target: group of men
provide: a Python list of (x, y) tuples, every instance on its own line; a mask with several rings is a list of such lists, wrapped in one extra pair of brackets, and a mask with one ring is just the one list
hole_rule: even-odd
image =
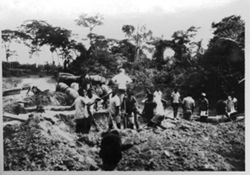
[[(137, 100), (129, 87), (133, 80), (126, 74), (124, 69), (121, 67), (119, 74), (115, 75), (111, 80), (111, 83), (101, 83), (94, 86), (87, 86), (84, 88), (80, 89), (79, 95), (70, 108), (75, 110), (76, 132), (85, 134), (89, 133), (92, 124), (98, 132), (99, 129), (94, 118), (94, 114), (98, 108), (98, 104), (102, 104), (102, 107), (108, 109), (109, 115), (108, 126), (109, 130), (102, 135), (101, 149), (99, 154), (103, 161), (102, 170), (113, 170), (115, 168), (122, 157), (122, 151), (131, 147), (133, 145), (123, 145), (121, 142), (121, 137), (116, 129), (128, 128), (140, 130), (138, 119), (138, 115), (140, 115), (146, 124), (147, 127), (155, 128), (159, 127), (163, 129), (167, 129), (161, 124), (165, 117), (165, 109), (162, 101), (164, 101), (161, 90), (158, 87), (154, 92), (148, 91), (146, 97), (143, 101), (144, 105), (142, 112), (138, 109)], [(178, 90), (175, 88), (171, 95), (171, 104), (172, 104), (174, 120), (178, 119), (178, 110), (181, 105), (183, 109), (183, 118), (189, 120), (194, 112), (195, 105), (195, 101), (191, 96), (191, 94), (187, 94), (187, 96), (181, 100), (181, 96)], [(201, 121), (206, 121), (208, 116), (209, 103), (205, 93), (202, 92), (199, 107), (200, 117)], [(233, 106), (234, 100), (236, 99), (228, 98), (227, 104)], [(234, 111), (233, 107), (229, 110)]]
[[(94, 119), (93, 115), (98, 109), (98, 104), (101, 103), (103, 108), (108, 108), (109, 116), (109, 129), (116, 128), (121, 129), (122, 115), (126, 115), (126, 118), (130, 121), (126, 122), (128, 126), (123, 126), (133, 128), (134, 126), (132, 118), (132, 115), (134, 115), (136, 119), (137, 109), (133, 107), (137, 106), (136, 105), (136, 101), (131, 91), (127, 91), (127, 85), (133, 81), (126, 74), (124, 69), (120, 69), (120, 73), (113, 77), (111, 81), (113, 82), (112, 88), (108, 87), (108, 83), (102, 83), (98, 84), (98, 83), (94, 86), (86, 86), (86, 88), (80, 89), (79, 96), (75, 99), (74, 103), (71, 105), (70, 109), (75, 109), (76, 132), (81, 133), (89, 133), (92, 124), (98, 132), (99, 129)], [(135, 119), (135, 125), (138, 130), (139, 127), (137, 121)]]
[[(196, 106), (195, 100), (194, 100), (190, 94), (188, 94), (181, 102), (181, 98), (180, 94), (176, 88), (172, 93), (171, 95), (172, 101), (172, 106), (174, 115), (174, 119), (177, 119), (179, 106), (180, 107), (181, 105), (183, 109), (183, 118), (189, 120), (190, 120)], [(237, 100), (236, 98), (229, 95), (226, 100), (218, 100), (218, 101), (216, 105), (216, 109), (217, 115), (221, 115), (225, 116), (229, 119), (231, 120), (234, 113), (236, 113), (237, 107)], [(206, 96), (206, 93), (202, 92), (201, 97), (199, 101), (197, 106), (199, 110), (200, 121), (205, 122), (207, 121), (209, 113), (209, 102)]]
[[(183, 109), (183, 118), (186, 119), (190, 119), (195, 107), (195, 101), (189, 93), (181, 102), (181, 97), (179, 92), (177, 88), (171, 93), (172, 104), (174, 119), (178, 119), (178, 110), (181, 105)], [(208, 101), (205, 102), (207, 102), (205, 106), (204, 104), (204, 108), (206, 105), (206, 109), (202, 109), (203, 111), (206, 110), (207, 112), (208, 108)], [(202, 93), (202, 95), (205, 99), (205, 93)]]
[(138, 104), (136, 99), (134, 95), (129, 86), (132, 82), (132, 79), (126, 74), (124, 69), (121, 67), (119, 74), (115, 75), (111, 80), (111, 83), (103, 84), (97, 84), (94, 86), (87, 88), (81, 89), (80, 96), (77, 97), (71, 107), (71, 109), (75, 108), (76, 132), (85, 133), (89, 133), (92, 124), (98, 132), (99, 128), (96, 124), (93, 116), (97, 109), (99, 104), (101, 103), (103, 108), (108, 108), (109, 116), (109, 123), (108, 125), (109, 129), (115, 129), (128, 128), (140, 130), (138, 119), (138, 115), (142, 116), (142, 117), (148, 126), (154, 127), (158, 126), (164, 129), (160, 122), (164, 119), (164, 108), (162, 102), (162, 92), (158, 89), (153, 93), (148, 93), (144, 104), (144, 108), (142, 112), (138, 109)]
[[(93, 117), (98, 108), (98, 104), (102, 104), (102, 108), (108, 109), (109, 115), (109, 121), (108, 125), (109, 129), (115, 129), (128, 128), (140, 130), (138, 119), (138, 115), (140, 115), (148, 127), (158, 127), (165, 129), (161, 124), (161, 123), (165, 117), (165, 111), (163, 103), (162, 94), (161, 90), (158, 87), (153, 93), (148, 91), (147, 92), (146, 100), (144, 98), (144, 108), (141, 113), (138, 108), (138, 103), (133, 93), (129, 87), (133, 80), (128, 76), (123, 68), (121, 68), (119, 73), (112, 78), (110, 82), (97, 84), (94, 86), (86, 86), (87, 88), (81, 89), (80, 96), (77, 97), (71, 107), (75, 109), (76, 132), (85, 133), (89, 133), (92, 124), (98, 132), (99, 129)], [(181, 96), (178, 90), (175, 88), (171, 95), (171, 104), (172, 104), (174, 120), (178, 119), (178, 110), (181, 105), (183, 109), (183, 118), (189, 120), (190, 120), (195, 108), (195, 101), (190, 94), (181, 100)], [(202, 93), (199, 103), (200, 121), (207, 121), (208, 115), (209, 103), (205, 93)], [(230, 109), (232, 112), (236, 109), (231, 109), (235, 101), (228, 97), (228, 106), (232, 105)]]

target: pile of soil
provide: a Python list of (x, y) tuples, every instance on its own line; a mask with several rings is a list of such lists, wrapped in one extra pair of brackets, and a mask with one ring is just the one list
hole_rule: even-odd
[(8, 96), (4, 98), (3, 99), (3, 111), (15, 114), (21, 113), (25, 113), (24, 109), (20, 111), (20, 105), (18, 101), (22, 101), (26, 103), (24, 105), (25, 107), (38, 106), (46, 106), (53, 105), (51, 106), (64, 105), (70, 105), (74, 102), (73, 101), (72, 99), (68, 97), (68, 95), (62, 92), (55, 92), (45, 91), (41, 93), (36, 95), (34, 95), (21, 97), (18, 95), (12, 96)]
[(2, 89), (5, 90), (13, 88), (15, 88), (21, 83), (21, 79), (15, 78), (3, 78)]
[(51, 106), (62, 105), (71, 105), (73, 100), (68, 97), (69, 96), (62, 92), (56, 92), (58, 91), (53, 92), (47, 91), (43, 91), (43, 92), (36, 95), (34, 95), (24, 98), (24, 101), (26, 101), (28, 106), (40, 105), (44, 106), (53, 105)]
[(123, 158), (118, 167), (118, 170), (154, 170), (181, 171), (185, 170), (194, 171), (245, 171), (245, 127), (244, 122), (233, 122), (223, 123), (216, 125), (201, 123), (193, 121), (191, 122), (183, 120), (175, 122), (171, 122), (171, 120), (165, 120), (165, 126), (168, 128), (164, 131), (153, 132), (152, 130), (145, 130), (139, 133), (128, 134), (127, 138), (131, 140), (131, 138), (138, 142), (143, 138), (147, 140), (141, 144), (136, 145), (125, 153)]
[(26, 122), (20, 125), (8, 125), (4, 127), (4, 169), (17, 171), (22, 170), (28, 171), (61, 170), (74, 170), (79, 171), (96, 169), (97, 165), (94, 160), (98, 150), (90, 148), (88, 145), (82, 144), (77, 142), (77, 135), (73, 131), (72, 122), (71, 124), (72, 119), (67, 116), (57, 116), (51, 120), (47, 120), (44, 116), (36, 114), (36, 115), (32, 117)]
[[(167, 129), (163, 131), (159, 129), (155, 130), (149, 129), (144, 129), (139, 132), (129, 129), (120, 131), (123, 143), (130, 143), (134, 145), (133, 147), (123, 153), (123, 157), (118, 165), (117, 169), (123, 171), (137, 171), (152, 170), (181, 171), (185, 170), (194, 171), (245, 171), (245, 126), (244, 121), (223, 123), (216, 125), (183, 120), (175, 121), (169, 119), (165, 119), (163, 124)], [(101, 133), (91, 130), (90, 135), (80, 136), (75, 134), (73, 129), (74, 125), (71, 117), (60, 115), (51, 118), (56, 122), (46, 121), (46, 116), (36, 115), (26, 122), (20, 125), (4, 126), (4, 170), (97, 170), (101, 163), (101, 160), (98, 154), (101, 137)]]

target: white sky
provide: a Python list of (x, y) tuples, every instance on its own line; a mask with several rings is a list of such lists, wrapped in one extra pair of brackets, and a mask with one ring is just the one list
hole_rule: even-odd
[[(211, 23), (220, 21), (224, 17), (235, 14), (236, 15), (241, 15), (244, 20), (247, 13), (247, 0), (163, 0), (66, 0), (0, 0), (0, 29), (15, 29), (25, 20), (33, 19), (44, 20), (53, 25), (64, 27), (73, 31), (73, 33), (79, 33), (81, 38), (86, 36), (87, 31), (75, 24), (74, 20), (82, 13), (94, 14), (99, 13), (104, 16), (104, 25), (97, 27), (94, 32), (104, 35), (107, 37), (121, 39), (125, 37), (121, 30), (122, 25), (126, 24), (139, 25), (146, 25), (148, 29), (152, 29), (154, 37), (163, 35), (168, 40), (175, 30), (185, 30), (192, 25), (201, 27), (198, 34), (197, 39), (203, 39), (205, 45), (212, 36)], [(49, 52), (45, 49), (40, 55), (40, 59), (32, 60), (28, 59), (27, 49), (23, 48), (20, 45), (12, 47), (17, 47), (19, 57), (17, 59), (23, 62), (31, 62), (33, 61), (41, 63), (50, 60), (51, 57)], [(4, 52), (1, 48), (1, 55), (2, 59), (5, 59)]]
[(71, 18), (83, 11), (87, 13), (94, 13), (98, 12), (105, 15), (121, 15), (135, 13), (145, 13), (152, 12), (154, 13), (158, 11), (165, 13), (174, 13), (191, 9), (193, 10), (220, 7), (229, 4), (236, 0), (174, 0), (176, 1), (170, 0), (133, 0), (67, 0), (69, 1), (61, 0), (1, 0), (1, 11), (9, 12), (12, 11), (14, 12), (23, 11), (28, 14), (38, 15), (48, 15), (63, 14), (63, 16)]

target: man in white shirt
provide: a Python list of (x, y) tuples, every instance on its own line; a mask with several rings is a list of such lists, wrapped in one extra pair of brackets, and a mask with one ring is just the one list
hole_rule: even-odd
[(120, 99), (117, 94), (116, 91), (117, 90), (114, 90), (111, 97), (110, 102), (110, 112), (111, 118), (109, 124), (109, 129), (112, 129), (113, 125), (112, 121), (115, 120), (116, 122), (117, 128), (121, 129), (121, 123), (120, 125), (121, 121), (120, 110), (121, 103)]
[(176, 119), (178, 114), (178, 109), (180, 101), (180, 94), (177, 89), (178, 88), (174, 89), (174, 90), (171, 95), (172, 101), (172, 106), (174, 115), (174, 119)]
[(75, 119), (74, 117), (76, 124), (76, 132), (79, 133), (89, 133), (90, 127), (91, 127), (91, 123), (89, 115), (87, 111), (87, 101), (85, 97), (80, 96), (78, 97), (77, 97), (71, 107), (71, 108), (75, 108)]
[(122, 67), (120, 70), (120, 73), (116, 75), (112, 78), (112, 81), (117, 85), (118, 89), (118, 94), (121, 100), (122, 103), (124, 96), (124, 95), (127, 90), (127, 88), (128, 84), (132, 83), (132, 79), (127, 75), (126, 74), (124, 69)]
[(79, 133), (88, 134), (90, 130), (91, 126), (92, 122), (93, 124), (93, 119), (90, 112), (90, 109), (96, 101), (90, 100), (90, 97), (87, 97), (86, 92), (87, 91), (83, 90), (83, 96), (79, 96), (76, 98), (71, 106), (63, 107), (55, 107), (51, 108), (51, 110), (60, 111), (67, 110), (71, 110), (75, 109), (75, 114), (74, 118), (76, 125), (76, 132)]
[(126, 74), (124, 69), (122, 67), (120, 70), (120, 73), (116, 75), (112, 78), (112, 81), (116, 84), (117, 84), (119, 90), (125, 90), (126, 92), (127, 86), (129, 83), (133, 83), (132, 82), (131, 78), (127, 75)]
[(159, 87), (154, 91), (154, 100), (157, 101), (158, 101), (162, 100), (162, 92)]

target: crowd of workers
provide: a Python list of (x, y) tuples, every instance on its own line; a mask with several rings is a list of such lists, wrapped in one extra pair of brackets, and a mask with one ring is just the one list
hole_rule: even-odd
[[(115, 75), (110, 81), (106, 81), (102, 80), (97, 83), (93, 84), (89, 82), (84, 85), (83, 88), (79, 88), (79, 85), (75, 82), (71, 84), (71, 88), (78, 90), (79, 94), (70, 108), (75, 110), (76, 133), (89, 133), (92, 124), (97, 132), (99, 129), (94, 118), (94, 114), (99, 108), (107, 109), (109, 113), (109, 120), (108, 129), (116, 129), (127, 128), (136, 129), (139, 131), (142, 129), (139, 124), (138, 119), (139, 115), (142, 118), (147, 127), (157, 128), (158, 127), (165, 129), (165, 127), (161, 124), (165, 117), (166, 113), (162, 102), (167, 101), (162, 98), (162, 91), (158, 88), (153, 92), (147, 90), (145, 99), (142, 100), (144, 107), (142, 111), (139, 110), (137, 100), (131, 88), (127, 88), (133, 83), (132, 79), (128, 76), (123, 68), (121, 68), (119, 74)], [(178, 113), (180, 106), (183, 110), (183, 119), (191, 120), (195, 107), (199, 106), (199, 111), (200, 121), (206, 122), (209, 112), (209, 102), (205, 93), (201, 93), (201, 98), (197, 103), (189, 93), (182, 99), (180, 93), (176, 87), (171, 95), (171, 103), (173, 111), (173, 119), (177, 120), (181, 117)], [(217, 115), (225, 115), (228, 119), (232, 113), (236, 112), (237, 103), (237, 99), (230, 96), (229, 95), (227, 100), (219, 100), (217, 104)], [(89, 74), (85, 77), (89, 78)]]
[[(103, 80), (98, 83), (93, 84), (89, 81), (85, 81), (85, 84), (80, 86), (76, 83), (71, 83), (70, 87), (78, 91), (80, 95), (76, 96), (72, 92), (72, 96), (76, 97), (73, 104), (68, 109), (75, 109), (76, 133), (88, 134), (92, 125), (93, 125), (96, 131), (99, 131), (98, 125), (96, 124), (94, 114), (100, 108), (107, 109), (109, 114), (108, 121), (108, 131), (102, 134), (102, 139), (100, 152), (99, 154), (103, 161), (102, 170), (112, 170), (116, 167), (122, 156), (122, 151), (131, 147), (133, 145), (123, 145), (121, 142), (121, 138), (117, 129), (128, 128), (135, 129), (139, 131), (145, 127), (155, 129), (158, 127), (162, 129), (166, 129), (162, 124), (162, 122), (166, 116), (165, 108), (163, 104), (164, 100), (162, 96), (162, 91), (158, 88), (153, 92), (147, 89), (146, 96), (142, 101), (144, 105), (142, 112), (139, 110), (137, 100), (133, 92), (129, 86), (133, 81), (126, 73), (122, 67), (120, 73), (116, 75), (108, 82)], [(200, 99), (197, 103), (189, 93), (182, 99), (180, 93), (177, 88), (171, 93), (171, 103), (173, 111), (173, 120), (180, 120), (179, 108), (183, 108), (183, 118), (187, 120), (191, 120), (195, 107), (199, 106), (199, 111), (200, 121), (206, 122), (209, 114), (209, 102), (204, 91), (201, 95)], [(237, 99), (230, 96), (228, 96), (227, 100), (219, 100), (217, 104), (217, 115), (225, 115), (229, 120), (231, 115), (237, 111)], [(140, 115), (146, 125), (140, 126), (138, 121), (138, 117)], [(88, 74), (85, 80), (91, 77)]]

